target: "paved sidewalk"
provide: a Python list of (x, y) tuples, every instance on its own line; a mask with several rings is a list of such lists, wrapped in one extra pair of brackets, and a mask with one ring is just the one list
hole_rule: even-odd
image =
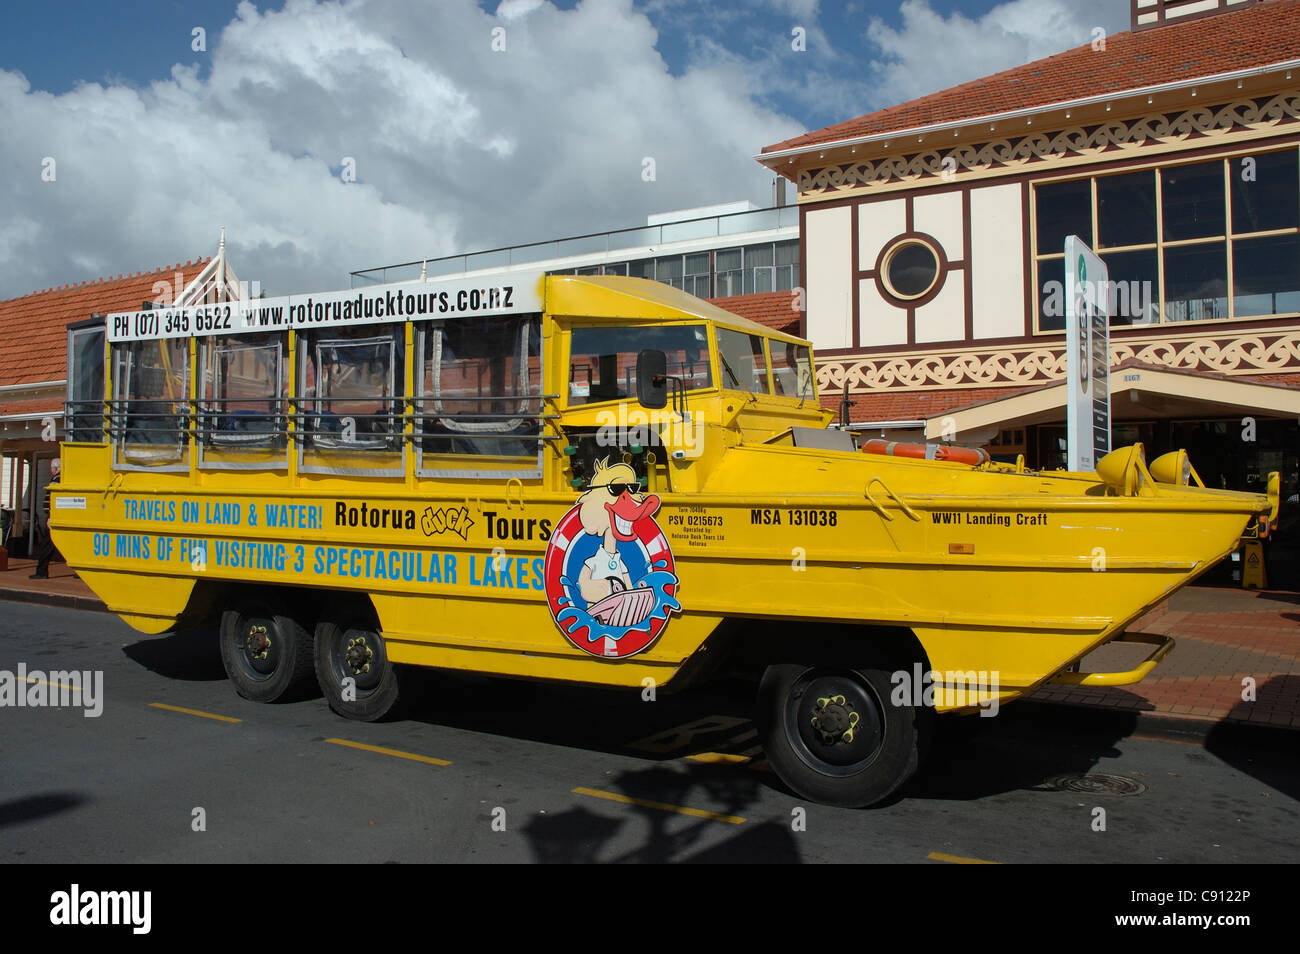
[[(1281, 591), (1248, 591), (1229, 587), (1194, 586), (1183, 589), (1130, 629), (1174, 637), (1178, 645), (1142, 683), (1120, 688), (1046, 687), (1026, 697), (1034, 702), (1109, 709), (1205, 723), (1224, 722), (1300, 729), (1300, 593)], [(35, 561), (10, 558), (8, 571), (0, 574), (0, 600), (17, 600), (104, 611), (105, 607), (64, 563), (51, 564), (49, 580), (30, 580)], [(1113, 671), (1130, 669), (1150, 652), (1151, 647), (1138, 644), (1111, 644), (1085, 658), (1084, 671)], [(1246, 679), (1254, 679), (1254, 701), (1242, 700)]]
[(51, 563), (48, 570), (50, 578), (35, 580), (28, 578), (36, 569), (36, 560), (11, 557), (8, 561), (8, 570), (0, 573), (0, 600), (12, 600), (62, 606), (80, 609), (107, 611), (105, 606), (65, 563), (58, 562)]

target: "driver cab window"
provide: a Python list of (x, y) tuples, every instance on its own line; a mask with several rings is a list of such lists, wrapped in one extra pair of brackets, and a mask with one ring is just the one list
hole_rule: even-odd
[(799, 399), (810, 399), (814, 397), (812, 362), (809, 347), (769, 338), (769, 343), (776, 394)]
[(636, 391), (635, 372), (637, 355), (642, 350), (660, 350), (666, 354), (668, 376), (681, 378), (687, 390), (706, 388), (712, 386), (706, 325), (701, 324), (661, 326), (606, 326), (574, 327), (571, 336), (568, 405), (573, 406), (615, 400), (634, 398)]
[(758, 393), (769, 393), (768, 378), (762, 336), (744, 333), (724, 328), (717, 328), (719, 354), (719, 367), (723, 387)]

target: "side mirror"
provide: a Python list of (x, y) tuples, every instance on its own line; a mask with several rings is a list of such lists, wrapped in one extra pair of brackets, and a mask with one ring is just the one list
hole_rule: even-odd
[(636, 362), (637, 400), (646, 409), (661, 409), (666, 406), (668, 394), (668, 381), (666, 371), (666, 355), (662, 350), (647, 350), (639, 351)]

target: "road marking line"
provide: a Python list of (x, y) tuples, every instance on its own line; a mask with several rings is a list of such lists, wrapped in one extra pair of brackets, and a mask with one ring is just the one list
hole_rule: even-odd
[(326, 742), (330, 743), (405, 759), (440, 766), (448, 766), (453, 764), (449, 761), (437, 758), (349, 740), (336, 738), (327, 738)]
[(652, 801), (610, 792), (582, 787), (572, 789), (573, 793), (629, 804), (734, 824), (742, 824), (747, 821), (744, 817), (729, 815)]
[(26, 676), (22, 681), (31, 684), (39, 684), (75, 692), (82, 692), (85, 688), (58, 683), (54, 683), (31, 676)]
[(990, 861), (936, 852), (930, 852), (927, 857), (928, 859), (955, 864), (1001, 864), (998, 862)]
[(704, 752), (686, 756), (687, 759), (708, 764), (742, 764), (750, 761), (750, 757), (745, 755), (713, 752)]
[(229, 723), (240, 723), (242, 720), (238, 718), (215, 714), (189, 708), (154, 702), (147, 704), (151, 707), (182, 713)]

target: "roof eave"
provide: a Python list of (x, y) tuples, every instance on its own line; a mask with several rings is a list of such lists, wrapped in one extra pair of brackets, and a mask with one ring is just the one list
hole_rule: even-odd
[(766, 166), (774, 160), (798, 158), (813, 153), (895, 139), (906, 136), (946, 131), (983, 123), (991, 123), (1031, 117), (1065, 109), (1072, 109), (1143, 96), (1238, 80), (1300, 68), (1300, 57), (1278, 63), (1095, 95), (1019, 109), (981, 115), (823, 142), (813, 143), (787, 149), (756, 154), (753, 158)]

